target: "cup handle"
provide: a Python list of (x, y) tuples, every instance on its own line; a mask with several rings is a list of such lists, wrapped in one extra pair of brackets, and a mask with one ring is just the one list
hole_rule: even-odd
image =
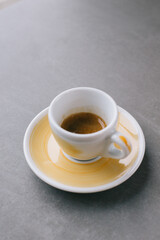
[[(130, 142), (126, 136), (125, 136), (121, 133), (117, 131), (113, 133), (109, 139), (107, 139), (107, 144), (106, 144), (103, 156), (109, 158), (118, 159), (122, 159), (128, 156), (131, 150), (131, 146)], [(116, 148), (115, 144), (118, 145)]]

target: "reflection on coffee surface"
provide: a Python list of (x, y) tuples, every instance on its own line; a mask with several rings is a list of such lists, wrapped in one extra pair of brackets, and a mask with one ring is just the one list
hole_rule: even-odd
[(63, 120), (61, 127), (66, 130), (73, 133), (83, 134), (87, 134), (96, 132), (100, 130), (101, 130), (107, 126), (104, 120), (99, 116), (95, 114), (87, 112), (81, 112), (73, 114), (72, 114)]

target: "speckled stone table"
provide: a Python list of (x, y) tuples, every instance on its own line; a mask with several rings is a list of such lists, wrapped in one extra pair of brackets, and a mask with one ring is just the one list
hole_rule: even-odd
[[(7, 240), (54, 240), (138, 240), (160, 240), (160, 0), (141, 0), (137, 1), (121, 0), (44, 0), (0, 0), (0, 240)], [(125, 183), (111, 190), (95, 194), (74, 194), (61, 191), (51, 187), (36, 177), (29, 168), (24, 157), (22, 145), (24, 133), (26, 128), (34, 116), (47, 106), (56, 95), (66, 89), (77, 86), (89, 86), (101, 89), (113, 96), (117, 103), (131, 113), (139, 122), (144, 132), (146, 139), (146, 153), (143, 161), (137, 172)]]

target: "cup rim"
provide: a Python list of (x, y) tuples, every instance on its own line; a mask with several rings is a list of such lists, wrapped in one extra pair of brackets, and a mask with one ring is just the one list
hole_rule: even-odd
[[(65, 138), (69, 138), (75, 140), (77, 139), (86, 140), (92, 139), (97, 137), (104, 133), (110, 132), (112, 129), (116, 124), (118, 120), (118, 110), (116, 102), (114, 101), (112, 97), (105, 92), (101, 90), (96, 88), (86, 87), (77, 87), (75, 88), (67, 89), (56, 96), (52, 101), (49, 106), (48, 114), (48, 118), (51, 126), (51, 123), (57, 131), (54, 131), (62, 136), (65, 136)], [(70, 93), (78, 90), (85, 90), (98, 92), (104, 95), (112, 102), (113, 106), (115, 109), (115, 115), (111, 122), (104, 128), (96, 132), (87, 134), (79, 134), (70, 132), (62, 128), (57, 122), (54, 117), (52, 113), (52, 109), (57, 100), (67, 93)]]

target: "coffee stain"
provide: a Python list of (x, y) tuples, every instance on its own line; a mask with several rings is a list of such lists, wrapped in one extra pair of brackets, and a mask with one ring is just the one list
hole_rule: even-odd
[(0, 9), (6, 8), (7, 7), (17, 2), (22, 1), (20, 0), (0, 0)]
[[(64, 155), (56, 141), (52, 133), (49, 123), (47, 115), (41, 119), (34, 128), (30, 137), (29, 148), (30, 146), (30, 153), (35, 163), (40, 170), (41, 171), (50, 178), (69, 186), (84, 187), (89, 187), (98, 186), (109, 183), (117, 179), (126, 173), (136, 160), (138, 153), (138, 136), (131, 134), (129, 130), (127, 132), (126, 128), (123, 128), (123, 123), (121, 120), (121, 124), (118, 124), (117, 130), (123, 133), (130, 141), (132, 145), (132, 149), (130, 154), (124, 159), (118, 159), (120, 160), (106, 158), (102, 158), (95, 162), (87, 164), (82, 164), (70, 161)], [(130, 124), (129, 120), (125, 118), (125, 126), (130, 129), (131, 124)], [(136, 131), (132, 125), (131, 129)]]
[(124, 142), (127, 147), (130, 153), (131, 151), (131, 147), (124, 136), (119, 136), (120, 139)]
[(129, 130), (130, 134), (134, 135), (132, 136), (137, 136), (138, 135), (137, 128), (136, 130), (130, 121), (127, 121), (129, 120), (125, 117), (126, 116), (120, 113), (119, 114), (118, 121), (118, 125), (124, 126), (122, 127), (125, 128), (128, 132)]

